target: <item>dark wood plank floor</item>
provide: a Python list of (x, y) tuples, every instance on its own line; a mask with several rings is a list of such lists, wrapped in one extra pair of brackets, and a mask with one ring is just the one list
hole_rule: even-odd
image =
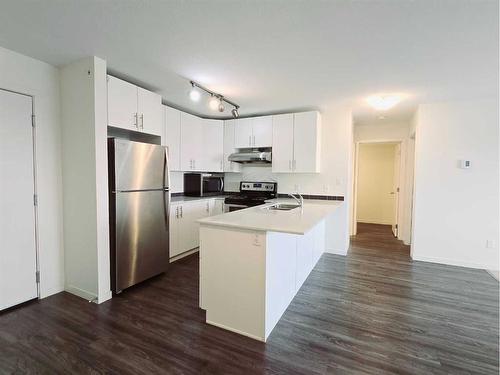
[(325, 254), (301, 289), (265, 344), (204, 324), (204, 311), (198, 309), (198, 258), (194, 255), (175, 263), (170, 272), (129, 290), (108, 302), (98, 306), (66, 293), (62, 293), (0, 314), (0, 373), (22, 373), (211, 374), (389, 374), (499, 374), (498, 334), (499, 326), (498, 283), (484, 271), (410, 261), (408, 248), (392, 237), (388, 227), (361, 225), (347, 257)]

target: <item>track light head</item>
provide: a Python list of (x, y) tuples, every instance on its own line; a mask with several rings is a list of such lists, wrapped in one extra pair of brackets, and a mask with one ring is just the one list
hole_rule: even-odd
[(218, 108), (219, 112), (224, 112), (225, 108), (223, 103), (223, 99), (222, 96), (219, 100), (219, 103)]
[(234, 107), (231, 111), (232, 115), (234, 118), (238, 118), (239, 116), (238, 107)]

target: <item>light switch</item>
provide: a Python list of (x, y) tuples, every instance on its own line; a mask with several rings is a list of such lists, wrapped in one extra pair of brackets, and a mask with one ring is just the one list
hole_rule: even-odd
[(462, 169), (467, 169), (471, 167), (471, 161), (469, 160), (460, 160), (459, 163), (459, 167)]

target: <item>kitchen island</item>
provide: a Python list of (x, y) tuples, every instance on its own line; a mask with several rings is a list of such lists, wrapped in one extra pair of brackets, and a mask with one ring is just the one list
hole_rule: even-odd
[(294, 204), (294, 201), (280, 199), (258, 206), (198, 220), (200, 224), (200, 307), (206, 311), (206, 322), (219, 327), (265, 342), (273, 329), (325, 250), (325, 219), (344, 202), (317, 200), (305, 200), (303, 206), (287, 210), (275, 209), (277, 204)]

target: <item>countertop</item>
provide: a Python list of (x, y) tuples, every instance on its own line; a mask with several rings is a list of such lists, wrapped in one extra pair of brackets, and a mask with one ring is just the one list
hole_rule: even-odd
[(302, 209), (299, 207), (288, 211), (272, 210), (266, 208), (276, 203), (295, 203), (295, 201), (290, 199), (275, 199), (266, 202), (266, 204), (258, 206), (200, 219), (198, 221), (201, 225), (218, 226), (263, 231), (279, 232), (302, 235), (306, 233), (318, 223), (336, 210), (344, 201), (320, 200), (305, 200)]
[(171, 203), (182, 202), (196, 201), (201, 200), (222, 199), (226, 198), (230, 194), (220, 194), (222, 195), (217, 195), (200, 197), (186, 196), (182, 195), (178, 196), (172, 196), (171, 199)]

